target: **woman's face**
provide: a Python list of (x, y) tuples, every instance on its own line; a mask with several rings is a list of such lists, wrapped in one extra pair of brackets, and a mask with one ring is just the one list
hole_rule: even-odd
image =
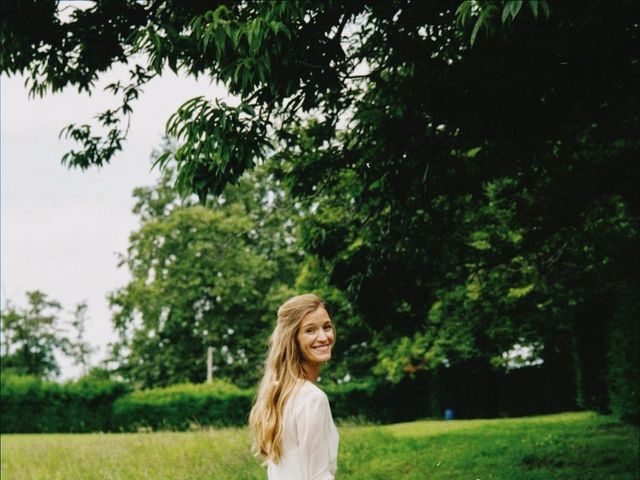
[(299, 345), (305, 362), (314, 365), (329, 361), (331, 357), (331, 350), (335, 341), (335, 334), (333, 328), (332, 322), (327, 312), (324, 308), (320, 307), (305, 316), (298, 332), (297, 339)]

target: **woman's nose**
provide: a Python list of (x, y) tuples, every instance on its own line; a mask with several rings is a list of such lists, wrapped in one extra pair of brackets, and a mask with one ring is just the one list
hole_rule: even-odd
[(320, 329), (320, 334), (319, 332), (318, 338), (319, 340), (323, 340), (323, 341), (328, 339), (328, 336), (324, 329)]

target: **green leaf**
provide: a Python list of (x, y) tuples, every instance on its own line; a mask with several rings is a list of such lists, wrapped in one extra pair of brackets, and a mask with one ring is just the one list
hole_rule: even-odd
[(482, 149), (482, 147), (474, 147), (476, 148), (469, 149), (465, 154), (466, 157), (470, 158), (474, 158)]
[(508, 2), (504, 5), (501, 18), (503, 24), (506, 23), (507, 20), (511, 12), (511, 4), (512, 3)]
[(511, 3), (512, 14), (512, 18), (515, 19), (516, 15), (517, 16), (521, 9), (523, 4), (523, 0), (512, 0), (508, 3)]
[(168, 160), (171, 156), (171, 152), (167, 151), (162, 154), (153, 162), (152, 167), (152, 168), (156, 168), (157, 166), (161, 169), (165, 168), (167, 166), (167, 162)]
[(154, 47), (157, 52), (160, 52), (161, 48), (161, 43), (159, 35), (153, 30), (150, 27), (148, 30), (149, 37)]
[(534, 284), (530, 284), (522, 287), (518, 287), (510, 288), (507, 295), (508, 298), (513, 298), (517, 299), (522, 298), (526, 296), (531, 292), (532, 292), (534, 288)]
[(470, 41), (471, 45), (474, 45), (477, 34), (480, 28), (483, 24), (483, 16), (481, 15), (477, 20), (472, 31), (471, 37)]
[(540, 0), (540, 6), (544, 12), (546, 17), (547, 18), (548, 18), (550, 14), (550, 9), (547, 0)]
[(484, 240), (477, 240), (470, 243), (468, 244), (472, 247), (478, 250), (486, 250), (491, 249), (491, 245), (488, 241)]
[(470, 14), (471, 10), (472, 4), (471, 0), (464, 0), (458, 7), (455, 13), (458, 23), (464, 26)]

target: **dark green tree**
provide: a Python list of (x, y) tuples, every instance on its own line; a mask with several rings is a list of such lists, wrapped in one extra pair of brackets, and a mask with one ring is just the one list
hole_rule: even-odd
[[(265, 156), (273, 142), (265, 137), (294, 122), (298, 114), (320, 111), (326, 118), (325, 126), (334, 130), (339, 117), (352, 109), (363, 87), (393, 64), (387, 61), (406, 46), (404, 36), (448, 61), (457, 56), (463, 31), (456, 26), (477, 15), (472, 40), (481, 26), (490, 31), (494, 14), (502, 12), (502, 21), (509, 23), (520, 13), (507, 2), (498, 1), (462, 2), (455, 13), (450, 2), (443, 1), (420, 5), (408, 1), (380, 2), (268, 2), (256, 1), (223, 3), (162, 1), (154, 2), (96, 2), (88, 8), (74, 9), (63, 19), (59, 2), (52, 0), (2, 3), (0, 71), (10, 74), (27, 73), (27, 84), (32, 95), (43, 95), (72, 85), (82, 91), (92, 91), (98, 78), (114, 64), (128, 62), (133, 55), (142, 54), (142, 60), (131, 66), (128, 83), (115, 82), (105, 88), (122, 99), (119, 105), (98, 115), (98, 122), (107, 132), (96, 135), (91, 124), (69, 125), (62, 133), (80, 143), (82, 149), (68, 152), (62, 160), (67, 166), (83, 168), (108, 163), (124, 142), (132, 106), (148, 81), (169, 71), (195, 76), (207, 75), (226, 84), (229, 92), (242, 98), (238, 107), (197, 97), (186, 102), (168, 123), (166, 132), (184, 141), (174, 156), (178, 164), (177, 184), (183, 192), (194, 192), (203, 197), (209, 192), (220, 194), (228, 182), (233, 182)], [(537, 2), (531, 2), (533, 17), (538, 18)], [(547, 15), (547, 2), (540, 1)]]

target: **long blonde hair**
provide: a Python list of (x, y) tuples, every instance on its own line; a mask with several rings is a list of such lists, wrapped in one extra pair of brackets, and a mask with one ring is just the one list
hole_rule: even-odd
[(279, 307), (277, 315), (277, 324), (269, 339), (269, 348), (264, 367), (264, 374), (258, 388), (249, 418), (253, 444), (252, 449), (255, 456), (263, 459), (263, 467), (268, 459), (277, 464), (282, 456), (283, 418), (284, 407), (288, 399), (306, 378), (303, 366), (303, 357), (297, 339), (299, 329), (304, 317), (321, 307), (327, 309), (321, 298), (313, 294), (305, 294), (291, 298)]

